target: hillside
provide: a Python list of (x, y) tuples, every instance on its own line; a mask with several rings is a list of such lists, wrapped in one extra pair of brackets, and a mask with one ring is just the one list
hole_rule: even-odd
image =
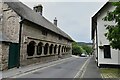
[(83, 44), (90, 46), (92, 46), (92, 43), (81, 42), (77, 42), (79, 46), (80, 45), (85, 45)]

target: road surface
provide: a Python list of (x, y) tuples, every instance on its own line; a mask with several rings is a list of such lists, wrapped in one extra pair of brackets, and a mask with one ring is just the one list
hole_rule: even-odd
[(46, 67), (48, 68), (43, 68), (42, 70), (42, 68), (38, 70), (35, 72), (31, 72), (31, 73), (20, 76), (17, 78), (74, 78), (78, 73), (83, 66), (87, 60), (89, 58), (85, 57), (73, 57), (72, 59), (68, 60), (65, 61), (59, 64), (58, 64), (51, 66)]

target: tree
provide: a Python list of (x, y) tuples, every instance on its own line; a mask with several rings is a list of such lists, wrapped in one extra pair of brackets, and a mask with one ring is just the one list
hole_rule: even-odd
[(92, 54), (92, 48), (91, 47), (86, 45), (87, 44), (82, 44), (84, 45), (81, 45), (85, 52), (89, 55), (91, 52)]
[(115, 23), (115, 25), (105, 25), (106, 27), (107, 33), (106, 31), (105, 35), (110, 42), (110, 45), (115, 49), (119, 49), (120, 51), (120, 2), (112, 2), (112, 5), (116, 7), (114, 11), (108, 12), (106, 16), (105, 16), (103, 20), (106, 21), (114, 21)]
[(83, 52), (83, 50), (81, 46), (80, 46), (75, 42), (73, 42), (72, 45), (72, 54), (75, 55), (81, 55)]

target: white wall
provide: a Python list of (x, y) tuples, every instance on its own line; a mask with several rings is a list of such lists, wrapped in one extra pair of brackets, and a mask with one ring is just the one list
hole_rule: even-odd
[(118, 52), (118, 64), (120, 64), (120, 49)]
[[(112, 23), (114, 25), (116, 23), (112, 22), (109, 22), (102, 20), (105, 16), (106, 15), (108, 10), (110, 11), (114, 10), (115, 7), (111, 6), (109, 7), (108, 7), (102, 11), (102, 14), (101, 12), (97, 19), (97, 23), (98, 35), (98, 46), (108, 45), (109, 45), (109, 42), (106, 38), (104, 34), (106, 33), (106, 30), (105, 25), (107, 24), (111, 25)], [(103, 49), (101, 49), (98, 47), (98, 64), (118, 64), (118, 50), (116, 50), (111, 48), (111, 58), (104, 58), (104, 54)]]

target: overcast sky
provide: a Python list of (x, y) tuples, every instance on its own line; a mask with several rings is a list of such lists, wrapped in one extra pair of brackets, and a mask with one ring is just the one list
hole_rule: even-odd
[(48, 2), (47, 0), (42, 1), (36, 0), (38, 2), (34, 2), (30, 0), (29, 1), (28, 3), (28, 1), (24, 2), (25, 0), (19, 0), (21, 1), (25, 4), (31, 8), (32, 8), (36, 5), (41, 4), (43, 5), (43, 16), (47, 18), (49, 21), (53, 22), (53, 20), (56, 16), (57, 17), (58, 23), (58, 27), (66, 33), (72, 37), (72, 39), (78, 42), (91, 42), (91, 21), (90, 21), (92, 16), (104, 5), (107, 0), (99, 0), (99, 2), (96, 0), (96, 3), (95, 0), (91, 0), (91, 3), (90, 0), (89, 1), (87, 0), (82, 1), (84, 0), (79, 1), (81, 0), (64, 0), (64, 3), (63, 0), (52, 0)]

